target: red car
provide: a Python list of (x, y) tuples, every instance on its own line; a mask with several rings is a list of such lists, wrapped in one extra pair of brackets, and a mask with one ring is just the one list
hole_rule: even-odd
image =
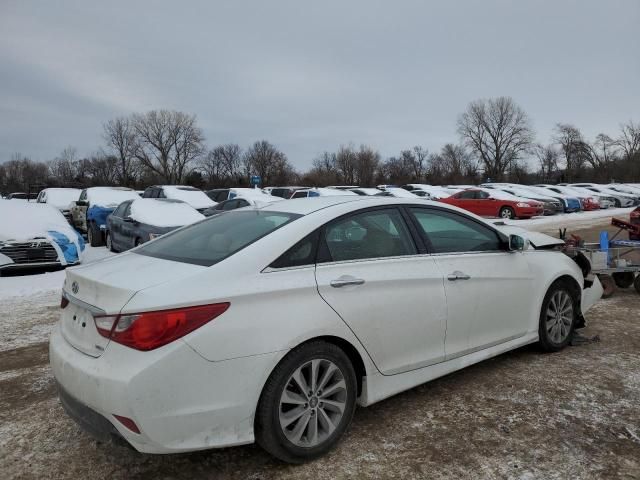
[(579, 197), (583, 211), (589, 211), (598, 210), (600, 209), (600, 205), (597, 200), (592, 197)]
[(542, 203), (533, 200), (512, 198), (477, 189), (467, 189), (446, 198), (440, 199), (441, 202), (459, 207), (481, 216), (494, 217), (499, 217), (507, 219), (520, 218), (530, 218), (534, 216), (543, 215), (544, 209)]
[[(640, 207), (638, 207), (630, 213), (630, 223), (636, 225), (640, 226)], [(629, 235), (629, 239), (632, 240), (640, 240), (640, 236), (630, 233)]]

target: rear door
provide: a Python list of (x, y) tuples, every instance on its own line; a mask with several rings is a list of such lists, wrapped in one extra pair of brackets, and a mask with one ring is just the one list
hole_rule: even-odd
[(125, 209), (125, 203), (121, 203), (108, 218), (109, 229), (109, 233), (111, 236), (111, 240), (114, 245), (118, 248), (122, 248), (122, 214)]
[(129, 249), (135, 247), (136, 231), (135, 221), (130, 217), (131, 213), (131, 202), (127, 202), (125, 206), (123, 213), (122, 211), (121, 234), (121, 243), (124, 249)]
[(446, 302), (442, 276), (431, 256), (421, 254), (400, 209), (385, 207), (361, 210), (333, 221), (323, 228), (320, 241), (316, 278), (320, 295), (341, 317), (359, 339), (381, 372), (386, 376), (426, 366), (443, 360), (446, 323)]
[(409, 209), (422, 233), (444, 278), (448, 310), (445, 348), (447, 360), (523, 336), (527, 331), (532, 310), (539, 308), (532, 293), (534, 279), (524, 254), (520, 252), (509, 252), (497, 232), (488, 226), (465, 215), (445, 210), (425, 207), (413, 207)]

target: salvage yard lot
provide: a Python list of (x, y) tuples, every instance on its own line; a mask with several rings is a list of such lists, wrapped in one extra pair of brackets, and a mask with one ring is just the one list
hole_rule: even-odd
[[(602, 300), (587, 314), (588, 327), (583, 333), (590, 337), (599, 336), (600, 341), (569, 348), (555, 354), (542, 354), (533, 346), (519, 349), (416, 388), (365, 409), (358, 409), (353, 423), (343, 442), (328, 456), (298, 467), (281, 465), (255, 446), (168, 456), (143, 455), (121, 447), (98, 444), (80, 430), (60, 407), (48, 364), (47, 337), (58, 316), (59, 289), (54, 289), (56, 272), (50, 278), (52, 290), (36, 293), (22, 277), (23, 286), (11, 296), (0, 291), (0, 380), (0, 470), (3, 478), (267, 478), (412, 478), (640, 478), (640, 296), (633, 291), (620, 291), (610, 299)], [(599, 219), (600, 224), (577, 232), (594, 241), (606, 221)], [(553, 232), (557, 224), (545, 223), (535, 227)]]

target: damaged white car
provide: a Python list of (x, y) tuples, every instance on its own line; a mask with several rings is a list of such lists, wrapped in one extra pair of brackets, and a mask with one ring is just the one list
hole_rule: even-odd
[(258, 209), (229, 211), (171, 233), (117, 257), (67, 271), (62, 300), (61, 320), (50, 338), (50, 359), (64, 408), (82, 426), (99, 438), (123, 440), (141, 452), (170, 453), (258, 442), (267, 451), (286, 462), (300, 462), (320, 456), (336, 444), (351, 422), (356, 404), (364, 407), (423, 383), (523, 345), (538, 342), (543, 350), (555, 351), (566, 347), (588, 308), (602, 295), (598, 279), (587, 279), (575, 261), (554, 248), (558, 240), (537, 234), (535, 239), (500, 231), (500, 227), (460, 209), (421, 199), (345, 196), (281, 201)]
[(47, 204), (0, 200), (0, 273), (15, 270), (38, 269), (74, 265), (80, 263), (82, 253), (85, 247), (82, 237), (72, 228), (59, 210)]

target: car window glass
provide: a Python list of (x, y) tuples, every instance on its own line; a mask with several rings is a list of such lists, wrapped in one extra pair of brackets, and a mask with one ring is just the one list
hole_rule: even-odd
[(129, 217), (131, 212), (131, 203), (126, 203), (124, 207), (124, 209), (122, 215), (123, 218)]
[(167, 198), (163, 190), (164, 189), (158, 189), (157, 194), (157, 198)]
[(464, 191), (460, 193), (457, 198), (462, 199), (474, 199), (475, 197), (475, 192), (473, 191)]
[(114, 211), (112, 214), (115, 217), (122, 217), (122, 214), (124, 210), (124, 204), (120, 204)]
[(409, 209), (414, 215), (418, 223), (430, 242), (434, 253), (446, 253), (503, 250), (503, 245), (497, 233), (473, 220), (460, 215), (447, 212), (415, 208)]
[(339, 261), (409, 255), (416, 253), (416, 249), (401, 215), (398, 210), (391, 209), (364, 212), (347, 217), (329, 225), (326, 229), (325, 239), (331, 260)]
[(237, 201), (235, 200), (228, 200), (230, 201), (225, 201), (224, 204), (223, 210), (233, 210), (233, 209), (237, 208)]
[(485, 199), (489, 198), (490, 195), (486, 192), (482, 191), (476, 191), (476, 199)]
[(249, 202), (244, 199), (238, 199), (237, 202), (237, 208), (245, 207), (250, 205)]
[(87, 197), (87, 193), (86, 190), (83, 190), (81, 193), (79, 200), (84, 201), (86, 201)]
[(303, 198), (307, 197), (308, 193), (303, 191), (298, 191), (300, 192), (295, 192), (291, 198)]
[(259, 239), (301, 216), (283, 212), (233, 210), (223, 215), (218, 215), (165, 235), (153, 242), (149, 243), (138, 249), (135, 253), (174, 261), (206, 266), (210, 266), (234, 254)]
[(313, 265), (315, 262), (317, 243), (320, 231), (316, 231), (300, 241), (288, 250), (269, 266), (272, 268), (288, 268), (309, 265)]

